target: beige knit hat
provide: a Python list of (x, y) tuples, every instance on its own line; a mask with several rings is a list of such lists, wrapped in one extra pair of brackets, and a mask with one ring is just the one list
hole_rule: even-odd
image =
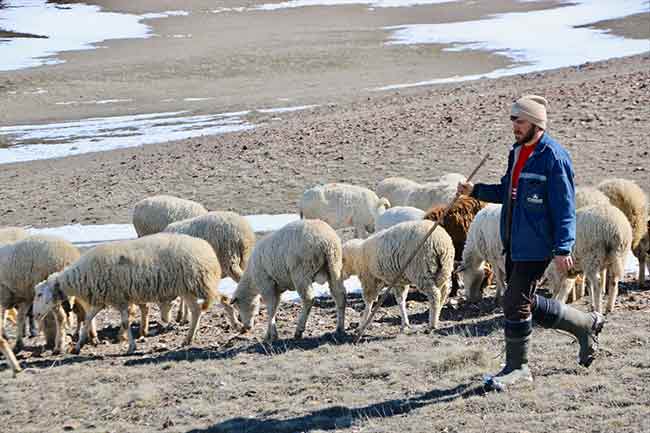
[(546, 107), (548, 103), (546, 99), (540, 96), (534, 95), (525, 95), (520, 98), (513, 104), (511, 112), (511, 117), (520, 117), (526, 120), (542, 129), (546, 130), (547, 118)]

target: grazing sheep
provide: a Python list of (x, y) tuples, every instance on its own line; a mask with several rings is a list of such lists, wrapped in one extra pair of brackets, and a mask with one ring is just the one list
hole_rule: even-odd
[[(455, 262), (461, 262), (463, 258), (463, 251), (469, 229), (472, 222), (479, 211), (485, 207), (486, 203), (471, 197), (465, 196), (460, 196), (440, 223), (451, 237), (455, 248)], [(426, 213), (424, 219), (435, 221), (439, 221), (448, 205), (438, 205), (430, 208)], [(455, 297), (460, 287), (459, 277), (457, 273), (452, 273), (452, 287), (449, 296)]]
[[(169, 225), (164, 231), (174, 233), (181, 233), (206, 240), (213, 248), (219, 260), (223, 274), (222, 277), (231, 277), (234, 281), (239, 282), (246, 267), (255, 242), (255, 234), (249, 222), (239, 214), (232, 212), (210, 212), (204, 215), (176, 222)], [(178, 321), (184, 321), (186, 317), (186, 308), (181, 300)]]
[(127, 330), (129, 342), (128, 355), (135, 351), (136, 345), (130, 326), (129, 304), (167, 303), (179, 296), (183, 298), (190, 308), (192, 320), (185, 344), (190, 345), (195, 336), (201, 312), (209, 309), (215, 300), (219, 301), (225, 309), (226, 316), (235, 329), (239, 326), (228, 300), (217, 291), (221, 275), (219, 262), (213, 250), (206, 241), (181, 234), (160, 233), (133, 240), (122, 241), (98, 246), (87, 252), (75, 263), (61, 272), (54, 274), (37, 286), (34, 304), (34, 312), (37, 317), (41, 317), (53, 308), (59, 307), (61, 301), (72, 296), (85, 308), (86, 316), (74, 353), (79, 353), (85, 343), (94, 318), (98, 312), (107, 306), (115, 306), (121, 313), (122, 328)]
[[(362, 293), (365, 304), (365, 308), (362, 318), (362, 328), (366, 324), (382, 287), (392, 284), (409, 257), (435, 223), (427, 220), (404, 222), (377, 233), (364, 240), (354, 239), (343, 244), (343, 278), (357, 274), (362, 284)], [(402, 329), (410, 326), (406, 309), (406, 298), (409, 285), (413, 285), (427, 296), (430, 302), (429, 321), (429, 329), (437, 328), (441, 309), (446, 300), (448, 291), (448, 282), (454, 266), (454, 249), (452, 239), (442, 227), (437, 227), (405, 270), (401, 280), (397, 281), (398, 287), (392, 287), (400, 309)]]
[(403, 178), (396, 177), (388, 178), (378, 184), (377, 189), (378, 196), (387, 197), (392, 206), (411, 206), (426, 211), (432, 206), (440, 204), (449, 204), (456, 194), (457, 184), (466, 180), (463, 175), (455, 173), (450, 173), (439, 177), (433, 181), (422, 184)]
[[(59, 271), (76, 261), (80, 255), (79, 250), (66, 240), (53, 236), (35, 235), (11, 244), (0, 247), (0, 317), (2, 321), (0, 329), (4, 329), (4, 310), (9, 308), (18, 307), (15, 352), (22, 350), (25, 325), (25, 319), (35, 297), (34, 287), (51, 274)], [(55, 346), (55, 352), (61, 352), (65, 343), (64, 314), (62, 310), (56, 309), (52, 312), (55, 314), (57, 330)]]
[[(631, 248), (634, 255), (640, 262), (645, 261), (646, 251), (639, 247), (640, 242), (647, 230), (648, 208), (648, 199), (645, 193), (635, 182), (624, 179), (616, 178), (606, 180), (598, 185), (598, 189), (604, 193), (609, 199), (612, 204), (623, 212), (627, 218), (632, 228), (632, 239)], [(645, 281), (645, 266), (639, 266), (638, 284), (641, 288)]]
[(138, 237), (161, 232), (170, 224), (174, 222), (206, 214), (207, 210), (200, 204), (193, 201), (166, 195), (157, 195), (139, 201), (134, 207), (132, 221)]
[(335, 229), (339, 229), (350, 226), (355, 227), (356, 237), (364, 237), (375, 231), (375, 219), (391, 206), (390, 202), (384, 198), (380, 198), (372, 191), (366, 188), (342, 183), (331, 183), (313, 187), (304, 192), (299, 204), (301, 218), (310, 219), (321, 219)]
[[(554, 298), (564, 302), (575, 281), (575, 272), (583, 272), (590, 285), (593, 311), (602, 312), (602, 298), (606, 283), (609, 296), (605, 312), (612, 312), (618, 291), (618, 281), (623, 277), (625, 257), (631, 245), (632, 239), (632, 229), (625, 215), (617, 208), (611, 205), (596, 205), (584, 207), (576, 211), (576, 239), (572, 254), (574, 262), (574, 267), (571, 273), (562, 272), (555, 266), (555, 262), (551, 262), (544, 275), (550, 283)], [(607, 284), (603, 277), (606, 270)]]
[(595, 205), (601, 205), (610, 204), (610, 200), (603, 192), (598, 189), (594, 187), (577, 187), (575, 194), (575, 208), (579, 209), (586, 206)]
[(22, 228), (18, 227), (4, 227), (0, 229), (0, 246), (13, 243), (29, 236), (28, 232)]
[(506, 285), (505, 257), (503, 253), (503, 246), (499, 232), (501, 210), (502, 206), (497, 204), (490, 204), (477, 213), (470, 226), (463, 252), (462, 264), (457, 271), (462, 274), (465, 287), (470, 301), (477, 302), (482, 298), (483, 283), (485, 276), (484, 265), (486, 261), (491, 265), (494, 272), (496, 283), (496, 293), (497, 299), (501, 299), (505, 291)]
[(425, 213), (423, 210), (412, 207), (402, 206), (396, 206), (386, 210), (385, 212), (377, 217), (375, 221), (375, 229), (377, 232), (406, 221), (412, 221), (423, 220)]
[(318, 220), (300, 220), (288, 224), (257, 242), (247, 267), (232, 298), (232, 304), (237, 307), (245, 329), (251, 329), (259, 309), (259, 301), (260, 295), (268, 309), (268, 326), (265, 340), (272, 341), (278, 338), (275, 319), (282, 292), (295, 289), (302, 299), (302, 310), (298, 320), (295, 332), (295, 338), (302, 338), (310, 310), (314, 301), (312, 282), (322, 283), (327, 282), (337, 307), (337, 334), (345, 334), (345, 312), (346, 304), (345, 289), (341, 280), (342, 260), (341, 242), (335, 231), (325, 222)]
[(22, 371), (14, 354), (10, 347), (9, 343), (0, 335), (0, 352), (4, 355), (12, 370), (14, 378), (16, 374)]

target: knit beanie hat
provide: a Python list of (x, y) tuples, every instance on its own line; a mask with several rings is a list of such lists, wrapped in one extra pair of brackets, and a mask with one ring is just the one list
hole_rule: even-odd
[(511, 112), (511, 117), (519, 117), (524, 119), (537, 126), (542, 129), (546, 130), (547, 117), (546, 108), (548, 103), (546, 99), (540, 96), (534, 95), (525, 95), (520, 98), (513, 104)]

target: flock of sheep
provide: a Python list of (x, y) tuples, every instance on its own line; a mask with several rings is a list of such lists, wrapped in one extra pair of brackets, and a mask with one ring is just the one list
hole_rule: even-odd
[[(466, 178), (452, 172), (423, 185), (404, 178), (388, 178), (378, 184), (374, 192), (364, 187), (338, 183), (317, 186), (305, 191), (299, 203), (300, 220), (288, 224), (258, 240), (246, 219), (234, 212), (210, 212), (196, 202), (168, 196), (155, 196), (136, 203), (132, 220), (139, 239), (102, 244), (81, 254), (75, 246), (57, 236), (29, 235), (23, 228), (0, 228), (0, 349), (16, 374), (21, 369), (13, 353), (22, 350), (26, 322), (31, 311), (54, 354), (65, 352), (69, 312), (75, 312), (77, 323), (75, 354), (79, 352), (88, 339), (98, 341), (94, 318), (104, 307), (113, 306), (121, 315), (121, 338), (128, 339), (128, 354), (137, 348), (130, 325), (137, 305), (141, 313), (140, 337), (147, 336), (149, 303), (159, 304), (162, 324), (170, 324), (172, 300), (180, 298), (177, 321), (191, 321), (185, 344), (193, 342), (201, 314), (218, 304), (234, 330), (250, 331), (263, 301), (268, 311), (267, 341), (278, 338), (275, 321), (282, 292), (295, 289), (301, 297), (302, 307), (294, 337), (302, 338), (314, 299), (313, 283), (327, 283), (336, 305), (337, 333), (345, 333), (346, 292), (342, 282), (351, 275), (359, 276), (365, 308), (361, 320), (366, 322), (382, 288), (393, 283), (413, 251), (455, 197), (457, 184)], [(647, 195), (633, 181), (611, 178), (594, 187), (578, 187), (576, 192), (577, 234), (573, 255), (575, 266), (571, 273), (562, 273), (551, 264), (544, 276), (556, 300), (578, 299), (588, 286), (593, 310), (603, 311), (602, 298), (607, 288), (606, 313), (613, 310), (627, 252), (631, 250), (639, 261), (639, 285), (643, 284), (650, 245), (650, 226)], [(488, 204), (461, 195), (392, 289), (399, 305), (402, 329), (410, 325), (405, 302), (410, 285), (427, 295), (430, 303), (429, 328), (437, 328), (441, 310), (449, 296), (456, 296), (462, 280), (468, 300), (478, 301), (494, 275), (498, 299), (505, 290), (505, 265), (499, 233), (500, 205)], [(231, 299), (219, 293), (218, 288), (221, 277), (231, 277), (238, 285)], [(12, 351), (4, 332), (7, 315), (16, 320), (16, 342)], [(335, 230), (353, 226), (356, 238), (343, 243)], [(585, 274), (580, 283), (576, 284), (577, 274)]]

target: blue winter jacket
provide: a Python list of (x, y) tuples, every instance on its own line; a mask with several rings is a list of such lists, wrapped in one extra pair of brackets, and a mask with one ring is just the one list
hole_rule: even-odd
[[(511, 200), (511, 176), (522, 146), (515, 143), (509, 155), (507, 172), (498, 185), (476, 184), (472, 193), (473, 197), (484, 201), (503, 204), (501, 215), (500, 230), (505, 252), (509, 249), (512, 261), (540, 261), (549, 259), (555, 255), (569, 255), (575, 242), (575, 231), (576, 227), (574, 173), (570, 154), (545, 132), (536, 147), (526, 162), (519, 177), (516, 199)], [(510, 222), (508, 217), (510, 208), (512, 210)]]

